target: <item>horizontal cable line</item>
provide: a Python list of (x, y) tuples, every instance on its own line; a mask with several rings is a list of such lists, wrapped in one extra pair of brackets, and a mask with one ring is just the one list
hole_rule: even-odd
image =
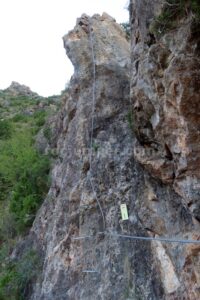
[[(72, 237), (72, 240), (78, 240), (90, 238), (97, 238), (94, 236), (84, 235), (86, 236)], [(101, 235), (105, 234), (105, 232), (99, 232), (95, 235)]]
[(82, 273), (99, 273), (99, 271), (95, 270), (83, 270)]
[(156, 241), (158, 241), (172, 243), (178, 243), (189, 244), (193, 243), (196, 244), (200, 244), (200, 240), (190, 240), (180, 239), (176, 239), (161, 237), (149, 237), (133, 236), (129, 235), (115, 234), (109, 234), (109, 235), (118, 237), (131, 239), (138, 240)]
[[(182, 239), (159, 237), (148, 237), (140, 236), (126, 235), (115, 233), (102, 232), (98, 232), (97, 235), (102, 235), (102, 234), (113, 237), (117, 237), (122, 238), (136, 240), (153, 241), (157, 241), (169, 243), (173, 243), (190, 244), (200, 244), (200, 240), (186, 239)], [(73, 240), (78, 240), (90, 238), (96, 238), (96, 236), (80, 236), (78, 237), (72, 237)]]
[(91, 236), (81, 236), (79, 237), (72, 237), (73, 240), (79, 240), (93, 237)]

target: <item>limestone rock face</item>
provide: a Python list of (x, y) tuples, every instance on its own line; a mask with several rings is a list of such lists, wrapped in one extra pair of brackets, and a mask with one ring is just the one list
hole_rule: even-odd
[[(64, 44), (66, 51), (74, 66), (75, 71), (63, 101), (63, 106), (56, 123), (56, 148), (58, 158), (52, 173), (52, 184), (46, 199), (40, 210), (32, 227), (29, 239), (42, 250), (44, 261), (42, 273), (29, 298), (33, 300), (80, 300), (169, 299), (198, 299), (200, 286), (199, 275), (199, 245), (184, 246), (179, 243), (169, 244), (165, 243), (136, 240), (121, 237), (116, 234), (152, 237), (200, 238), (199, 225), (186, 203), (182, 193), (177, 194), (172, 184), (172, 149), (166, 136), (153, 146), (165, 149), (162, 143), (165, 137), (167, 153), (170, 159), (166, 159), (166, 153), (155, 159), (138, 140), (140, 136), (130, 122), (130, 114), (133, 104), (139, 113), (132, 117), (140, 119), (141, 130), (146, 129), (146, 122), (152, 124), (145, 135), (155, 140), (155, 132), (161, 117), (158, 113), (157, 106), (162, 106), (154, 87), (152, 77), (147, 58), (151, 54), (141, 46), (148, 37), (148, 30), (141, 21), (142, 27), (133, 26), (141, 39), (139, 45), (133, 45), (132, 54), (134, 63), (136, 55), (141, 64), (148, 64), (142, 68), (143, 79), (136, 72), (134, 67), (130, 67), (130, 49), (124, 32), (114, 19), (104, 13), (102, 16), (95, 15), (91, 18), (85, 15), (78, 19), (75, 28), (64, 37)], [(144, 1), (136, 0), (132, 18), (137, 22), (134, 12), (144, 10), (145, 23), (159, 8), (159, 1), (155, 1), (156, 7), (152, 4), (147, 8)], [(163, 56), (168, 58), (171, 50), (155, 45), (150, 49), (157, 55), (156, 46), (159, 50), (161, 61)], [(120, 206), (123, 202), (127, 205), (129, 217), (127, 221), (122, 221)], [(177, 132), (181, 132), (180, 139), (185, 132), (176, 119), (177, 131), (167, 131), (173, 136), (175, 146)], [(175, 68), (170, 60), (173, 76), (168, 74), (168, 82), (175, 76)], [(130, 103), (130, 69), (132, 73), (131, 99), (134, 103)], [(160, 136), (168, 129), (160, 125)], [(140, 163), (149, 167), (150, 173), (143, 168)], [(180, 78), (185, 75), (181, 71)], [(157, 84), (161, 82), (155, 77)], [(144, 110), (145, 114), (138, 114)], [(176, 101), (184, 101), (172, 98)], [(144, 106), (143, 110), (138, 108)]]
[[(134, 131), (137, 137), (134, 149), (134, 153), (135, 157), (153, 177), (159, 179), (165, 184), (170, 184), (173, 188), (182, 198), (182, 202), (186, 210), (190, 210), (194, 218), (199, 222), (200, 220), (200, 174), (199, 170), (200, 166), (200, 136), (199, 132), (200, 120), (200, 68), (199, 45), (200, 36), (194, 27), (193, 16), (188, 12), (187, 17), (178, 21), (176, 27), (172, 30), (162, 34), (159, 39), (152, 33), (151, 28), (153, 21), (162, 11), (164, 5), (171, 5), (167, 2), (161, 1), (132, 0), (130, 4), (131, 12), (132, 40), (132, 51), (131, 56), (132, 60), (131, 79), (131, 100), (133, 105), (132, 110)], [(200, 298), (196, 287), (199, 286), (198, 275), (190, 287), (186, 299), (195, 299)], [(194, 259), (200, 255), (198, 249)]]
[[(180, 20), (180, 24), (177, 24), (177, 28), (166, 33), (158, 40), (150, 33), (151, 23), (153, 18), (161, 12), (163, 1), (152, 1), (150, 7), (147, 8), (146, 1), (132, 1), (132, 60), (133, 66), (132, 70), (131, 91), (131, 95), (133, 103), (133, 114), (135, 130), (138, 135), (138, 142), (134, 150), (137, 158), (155, 177), (160, 178), (163, 182), (172, 184), (176, 192), (180, 194), (184, 199), (185, 204), (189, 206), (195, 218), (200, 221), (200, 203), (199, 199), (200, 183), (200, 174), (199, 170), (200, 162), (200, 74), (199, 38), (193, 26), (192, 18), (190, 14), (185, 20)], [(144, 20), (139, 23), (140, 18)]]

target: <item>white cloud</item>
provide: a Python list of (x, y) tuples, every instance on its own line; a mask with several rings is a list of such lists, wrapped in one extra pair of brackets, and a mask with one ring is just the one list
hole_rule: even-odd
[(101, 13), (105, 11), (117, 19), (118, 22), (128, 21), (128, 13), (125, 7), (128, 1), (126, 0), (100, 0), (102, 1), (82, 0), (23, 0), (0, 0), (0, 37), (1, 41), (0, 54), (0, 88), (2, 89), (7, 87), (12, 80), (30, 86), (32, 90), (44, 96), (58, 93), (62, 90), (72, 74), (73, 69), (65, 53), (61, 37), (74, 27), (77, 18), (83, 13), (91, 15), (95, 13)]

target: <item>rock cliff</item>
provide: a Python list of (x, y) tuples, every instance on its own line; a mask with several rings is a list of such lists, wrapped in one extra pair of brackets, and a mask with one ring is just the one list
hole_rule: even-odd
[[(151, 23), (157, 12), (164, 10), (163, 5), (164, 1), (155, 1), (146, 9), (145, 5), (147, 1), (136, 2), (132, 11), (132, 21), (133, 25), (132, 38), (132, 62), (134, 66), (132, 70), (131, 92), (134, 105), (133, 112), (135, 125), (140, 141), (135, 148), (135, 153), (138, 160), (156, 177), (160, 178), (163, 182), (167, 182), (172, 184), (176, 192), (182, 196), (186, 206), (189, 206), (195, 218), (200, 221), (200, 205), (199, 198), (200, 176), (199, 170), (200, 160), (200, 151), (199, 147), (200, 137), (199, 133), (200, 119), (200, 74), (199, 70), (200, 66), (199, 49), (199, 33), (192, 18), (192, 13), (188, 13), (187, 17), (177, 21), (176, 27), (169, 31), (162, 34), (160, 38), (156, 40), (156, 32), (151, 33)], [(144, 20), (148, 26), (144, 27), (144, 22), (139, 23), (139, 18)], [(176, 11), (176, 6), (171, 12)]]
[[(118, 234), (148, 237), (163, 237), (183, 239), (199, 239), (199, 161), (199, 137), (198, 133), (199, 119), (199, 58), (195, 38), (191, 37), (189, 16), (178, 28), (159, 39), (149, 31), (149, 26), (155, 15), (160, 13), (163, 6), (161, 1), (132, 0), (130, 5), (132, 32), (132, 44), (131, 49), (122, 28), (108, 14), (89, 16), (84, 15), (78, 20), (75, 28), (63, 38), (66, 51), (74, 66), (75, 71), (63, 100), (63, 106), (56, 123), (56, 145), (59, 155), (52, 173), (52, 185), (32, 227), (29, 239), (43, 254), (43, 272), (34, 286), (30, 298), (34, 300), (45, 300), (146, 299), (200, 299), (200, 246), (191, 244), (167, 243), (156, 241), (133, 240), (119, 236)], [(129, 220), (121, 221), (120, 206), (123, 202), (127, 204)], [(130, 72), (131, 74), (131, 98), (130, 95)]]
[[(138, 1), (130, 1), (130, 20), (132, 28), (132, 44), (131, 94), (133, 121), (133, 125), (137, 140), (134, 147), (134, 156), (154, 178), (160, 180), (166, 187), (170, 185), (181, 198), (181, 205), (188, 214), (190, 212), (194, 222), (199, 228), (200, 214), (199, 190), (200, 184), (199, 162), (200, 152), (199, 144), (200, 100), (200, 70), (199, 43), (200, 39), (199, 30), (199, 6), (198, 1)], [(179, 297), (186, 299), (199, 299), (199, 274), (195, 266), (185, 267), (194, 260), (199, 267), (199, 246), (194, 252), (190, 252), (189, 256), (184, 254), (185, 263), (182, 270), (183, 285), (187, 288), (188, 294), (180, 293)], [(171, 256), (172, 263), (177, 266), (176, 260), (182, 257), (179, 253), (177, 258)]]

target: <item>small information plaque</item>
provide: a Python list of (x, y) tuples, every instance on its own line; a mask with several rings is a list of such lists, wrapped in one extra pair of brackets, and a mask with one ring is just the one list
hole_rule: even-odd
[(120, 206), (121, 212), (122, 220), (128, 220), (129, 219), (128, 214), (127, 205), (125, 204), (121, 204)]

